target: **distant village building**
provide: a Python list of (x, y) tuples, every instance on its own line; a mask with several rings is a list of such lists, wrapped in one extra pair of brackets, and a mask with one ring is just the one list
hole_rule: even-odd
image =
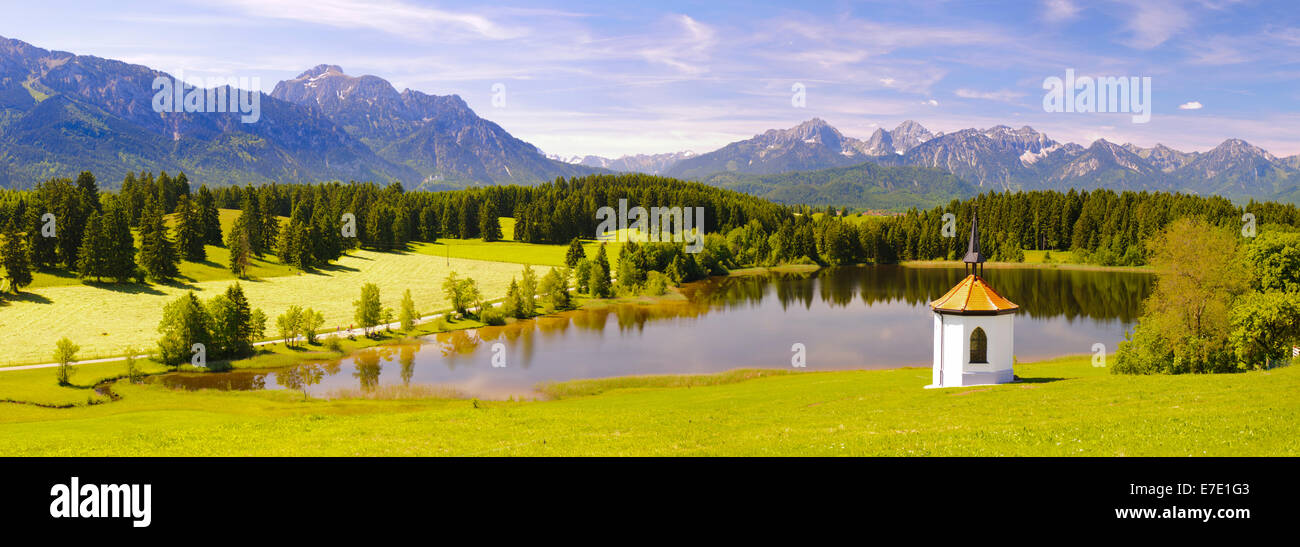
[(1004, 383), (1013, 381), (1014, 316), (1019, 307), (997, 293), (982, 277), (985, 258), (980, 251), (977, 212), (973, 218), (968, 250), (963, 260), (967, 271), (966, 277), (944, 295), (930, 304), (934, 314), (934, 358), (931, 384), (927, 388), (968, 386)]

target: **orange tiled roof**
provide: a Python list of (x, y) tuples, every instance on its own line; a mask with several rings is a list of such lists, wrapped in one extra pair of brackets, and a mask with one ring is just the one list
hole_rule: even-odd
[(930, 304), (932, 309), (939, 312), (956, 313), (987, 314), (1008, 313), (1018, 310), (1018, 306), (1000, 295), (980, 277), (972, 274), (968, 276), (955, 286), (943, 296)]

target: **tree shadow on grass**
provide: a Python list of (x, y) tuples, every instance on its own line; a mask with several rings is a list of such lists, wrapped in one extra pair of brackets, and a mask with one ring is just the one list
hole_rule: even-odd
[(356, 272), (361, 271), (357, 268), (336, 263), (332, 263), (326, 265), (320, 266), (312, 270), (311, 273), (315, 273), (319, 275), (323, 275), (328, 273), (341, 272)]
[(26, 302), (42, 304), (50, 304), (54, 302), (46, 297), (37, 293), (25, 292), (20, 292), (16, 294), (8, 292), (0, 294), (0, 306), (7, 306), (14, 302)]
[(1075, 378), (1051, 377), (1016, 377), (1014, 383), (1027, 384), (1031, 384), (1048, 383), (1066, 380), (1070, 380)]
[(100, 289), (127, 294), (137, 294), (160, 295), (166, 294), (149, 284), (131, 283), (119, 283), (103, 281), (90, 281), (88, 280), (83, 282), (84, 285)]

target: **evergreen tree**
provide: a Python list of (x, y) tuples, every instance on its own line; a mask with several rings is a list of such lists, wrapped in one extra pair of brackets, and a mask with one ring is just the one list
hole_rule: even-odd
[(213, 342), (222, 354), (229, 357), (240, 357), (250, 354), (252, 350), (253, 335), (255, 329), (253, 312), (240, 284), (236, 282), (228, 287), (224, 294), (215, 296), (208, 304)]
[(199, 221), (203, 232), (202, 241), (208, 245), (219, 246), (223, 244), (222, 232), (220, 222), (220, 215), (212, 193), (204, 184), (199, 190), (196, 203), (199, 214)]
[(604, 243), (599, 249), (589, 275), (589, 279), (588, 283), (590, 295), (597, 298), (608, 298), (613, 295), (610, 277), (610, 268)]
[(8, 224), (4, 234), (3, 261), (8, 289), (17, 294), (24, 287), (31, 284), (33, 280), (27, 244), (17, 230), (16, 223), (12, 219)]
[(512, 278), (505, 297), (502, 307), (502, 312), (506, 317), (524, 318), (522, 311), (524, 305), (519, 285), (516, 279)]
[(259, 216), (262, 223), (261, 228), (262, 248), (268, 251), (276, 246), (281, 229), (280, 222), (275, 210), (274, 193), (274, 185), (267, 187), (263, 187), (264, 192), (259, 201)]
[(180, 195), (176, 209), (177, 217), (177, 246), (185, 260), (193, 262), (202, 262), (206, 260), (206, 250), (204, 246), (204, 228), (202, 224), (201, 212), (188, 195)]
[(79, 279), (94, 278), (98, 280), (111, 275), (110, 254), (112, 250), (111, 232), (105, 228), (105, 224), (99, 212), (95, 212), (88, 218), (79, 254), (77, 266)]
[(25, 222), (27, 241), (27, 246), (31, 255), (31, 262), (38, 267), (50, 270), (56, 266), (58, 259), (57, 237), (48, 237), (44, 230), (47, 222), (43, 215), (47, 208), (42, 205), (43, 201), (39, 194), (33, 199), (33, 205), (28, 208), (27, 217)]
[(433, 205), (429, 205), (421, 209), (419, 227), (421, 239), (426, 242), (432, 243), (437, 241), (440, 229), (440, 222), (437, 209)]
[(240, 225), (246, 222), (245, 217), (241, 215), (227, 236), (226, 244), (229, 249), (229, 270), (240, 278), (244, 278), (251, 263), (251, 251), (248, 239), (248, 232)]
[(479, 231), (480, 235), (485, 242), (492, 242), (499, 241), (502, 237), (502, 232), (494, 204), (490, 200), (482, 204), (479, 214)]
[(169, 237), (158, 204), (154, 203), (146, 209), (145, 213), (141, 220), (141, 245), (139, 262), (149, 278), (160, 281), (167, 281), (179, 275), (177, 251), (174, 244)]
[(568, 268), (575, 268), (578, 262), (586, 257), (585, 251), (579, 238), (575, 237), (571, 241), (565, 257), (565, 263)]
[(232, 231), (243, 231), (243, 238), (249, 252), (258, 257), (262, 257), (266, 249), (264, 245), (265, 241), (262, 234), (264, 226), (257, 194), (251, 186), (242, 194), (241, 209), (241, 214), (237, 223)]
[(105, 211), (101, 222), (108, 248), (107, 255), (107, 269), (104, 274), (122, 284), (135, 276), (137, 271), (135, 239), (131, 230), (129, 216), (120, 198), (111, 200)]

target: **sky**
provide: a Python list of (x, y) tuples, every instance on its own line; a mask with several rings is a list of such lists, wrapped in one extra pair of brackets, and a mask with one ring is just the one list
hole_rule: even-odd
[[(372, 74), (389, 80), (396, 88), (462, 96), (477, 113), (550, 154), (615, 156), (689, 150), (702, 153), (774, 128), (787, 128), (816, 116), (858, 139), (910, 119), (936, 131), (1029, 125), (1057, 140), (1087, 144), (1099, 138), (1148, 146), (1160, 143), (1186, 151), (1206, 151), (1228, 138), (1242, 138), (1279, 156), (1300, 155), (1300, 19), (1294, 2), (1127, 0), (788, 2), (564, 1), (504, 4), (410, 0), (256, 0), (125, 2), (18, 2), (3, 7), (0, 34), (44, 48), (123, 60), (191, 78), (206, 76), (258, 77), (264, 92), (318, 64), (336, 64), (352, 75)], [(1045, 112), (1044, 80), (1064, 77), (1068, 68), (1082, 76), (1151, 78), (1151, 115), (1148, 123), (1134, 123), (1130, 113)]]

